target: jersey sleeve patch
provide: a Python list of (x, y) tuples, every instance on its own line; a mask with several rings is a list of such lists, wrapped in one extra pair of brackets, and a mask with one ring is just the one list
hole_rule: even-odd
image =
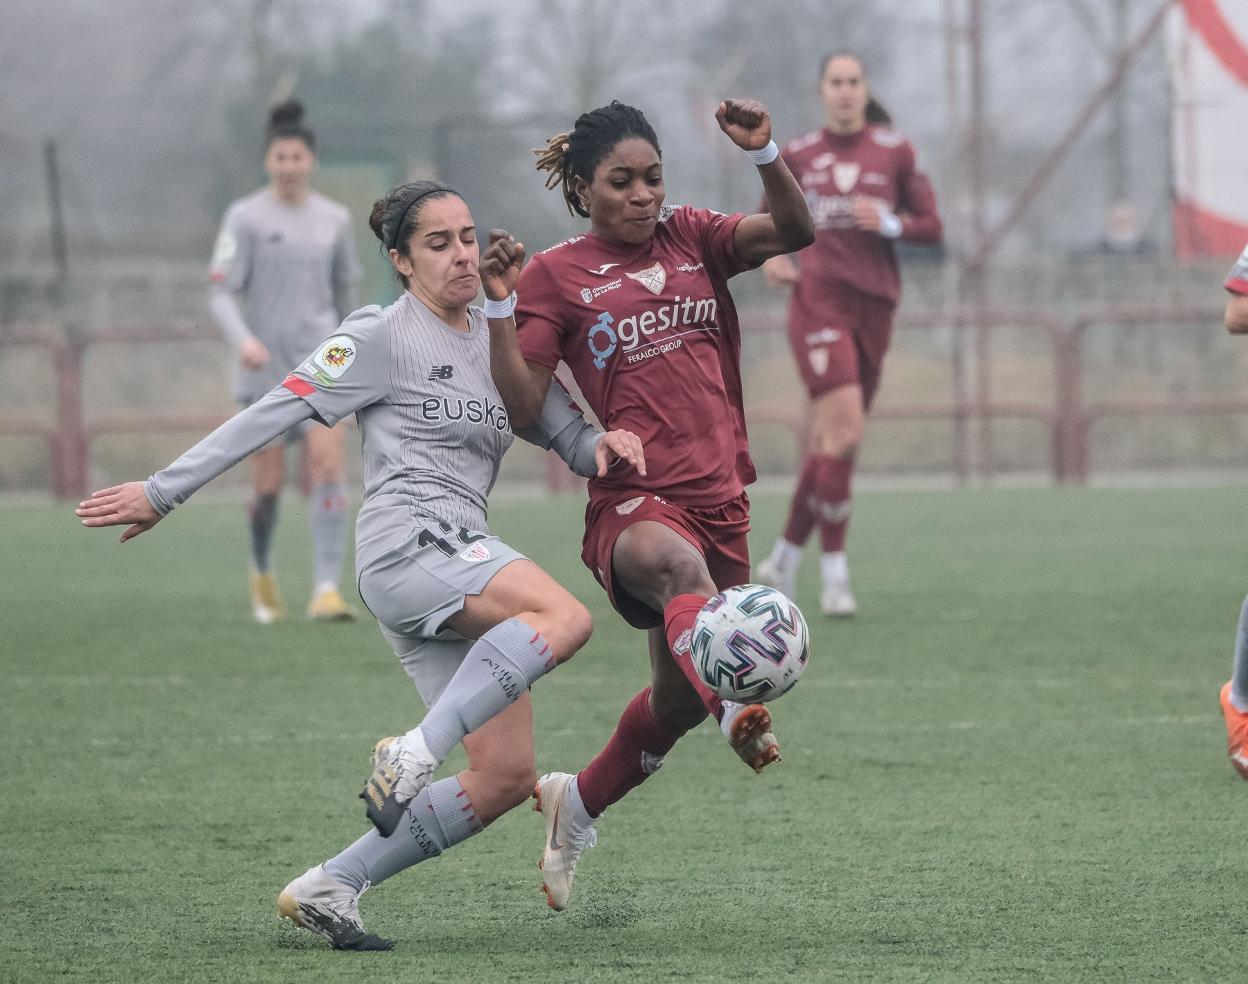
[(305, 398), (315, 392), (315, 387), (305, 380), (292, 374), (283, 381), (282, 386), (297, 396)]
[(321, 345), (313, 356), (312, 362), (317, 369), (333, 380), (340, 379), (356, 358), (355, 344), (348, 336), (333, 336)]

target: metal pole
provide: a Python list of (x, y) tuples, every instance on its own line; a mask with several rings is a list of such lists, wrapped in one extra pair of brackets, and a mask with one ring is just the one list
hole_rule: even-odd
[(66, 302), (69, 272), (67, 240), (65, 230), (64, 211), (56, 142), (48, 138), (44, 144), (44, 157), (50, 219), (50, 241), (52, 258), (56, 271), (56, 277), (52, 289), (52, 299), (59, 307)]
[[(963, 112), (960, 63), (963, 45), (962, 31), (958, 16), (958, 0), (942, 0), (942, 19), (944, 32), (946, 125), (945, 134), (944, 187), (954, 189), (955, 212), (960, 216), (967, 210), (969, 198), (958, 175), (960, 169), (957, 164), (963, 157), (967, 140), (965, 116)], [(951, 319), (951, 361), (953, 410), (952, 423), (953, 463), (957, 485), (966, 485), (970, 474), (968, 423), (966, 409), (968, 389), (965, 346), (966, 334), (963, 320), (956, 316)], [(944, 305), (946, 312), (963, 304), (964, 280), (960, 261), (947, 253), (944, 272)]]
[(985, 240), (986, 236), (986, 194), (984, 137), (985, 97), (985, 81), (983, 39), (983, 0), (970, 0), (969, 11), (968, 37), (970, 56), (970, 120), (968, 157), (972, 208), (973, 258), (966, 268), (966, 284), (969, 302), (974, 314), (976, 374), (975, 404), (979, 415), (979, 473), (985, 480), (991, 477), (993, 469), (993, 449), (991, 420), (985, 411), (990, 401), (990, 354), (986, 310), (988, 299)]

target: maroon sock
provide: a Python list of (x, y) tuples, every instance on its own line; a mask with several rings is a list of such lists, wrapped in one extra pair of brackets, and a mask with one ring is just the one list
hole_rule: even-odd
[(591, 817), (597, 817), (609, 806), (622, 798), (661, 766), (663, 758), (681, 736), (665, 729), (656, 721), (649, 707), (650, 688), (648, 687), (633, 698), (623, 713), (615, 730), (605, 746), (577, 776), (577, 783), (582, 801)]
[(854, 460), (853, 456), (844, 458), (823, 458), (818, 477), (819, 520), (821, 548), (824, 553), (843, 551), (852, 507), (851, 494), (851, 483)]
[(816, 496), (816, 479), (819, 459), (807, 456), (792, 498), (789, 515), (782, 535), (785, 540), (797, 546), (803, 546), (809, 537), (817, 518), (813, 508)]
[(696, 616), (710, 598), (695, 594), (683, 594), (671, 599), (664, 610), (665, 631), (669, 649), (675, 661), (691, 684), (707, 710), (718, 720), (723, 702), (700, 677), (693, 665), (690, 645)]

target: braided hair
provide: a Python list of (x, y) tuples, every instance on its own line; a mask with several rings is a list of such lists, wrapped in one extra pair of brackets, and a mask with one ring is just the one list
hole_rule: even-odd
[(291, 98), (271, 108), (265, 130), (265, 144), (266, 148), (278, 139), (291, 138), (302, 140), (310, 150), (315, 151), (315, 138), (313, 132), (303, 123), (304, 107), (299, 101)]
[(574, 179), (578, 177), (587, 182), (591, 181), (597, 165), (623, 140), (637, 138), (647, 141), (661, 159), (662, 154), (655, 132), (641, 111), (614, 99), (609, 105), (592, 110), (578, 117), (572, 130), (549, 138), (546, 147), (533, 151), (537, 156), (537, 170), (547, 172), (545, 185), (548, 190), (559, 185), (569, 212), (589, 218), (589, 212), (575, 192)]
[[(392, 248), (405, 256), (408, 252), (407, 246), (419, 223), (419, 216), (425, 204), (435, 199), (450, 196), (461, 197), (454, 189), (433, 180), (423, 180), (403, 184), (394, 189), (384, 197), (375, 201), (369, 219), (370, 227), (381, 244), (381, 249), (387, 254)], [(407, 278), (396, 271), (397, 276), (405, 288), (409, 285)]]

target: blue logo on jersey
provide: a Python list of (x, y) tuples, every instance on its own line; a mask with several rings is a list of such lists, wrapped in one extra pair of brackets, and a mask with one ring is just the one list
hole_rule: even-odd
[[(607, 358), (615, 352), (617, 345), (617, 335), (611, 326), (614, 320), (612, 315), (604, 311), (599, 317), (596, 323), (589, 329), (588, 338), (588, 345), (591, 353), (594, 357), (594, 365), (599, 370), (605, 368)], [(600, 335), (605, 335), (605, 345), (598, 347), (595, 338)]]

